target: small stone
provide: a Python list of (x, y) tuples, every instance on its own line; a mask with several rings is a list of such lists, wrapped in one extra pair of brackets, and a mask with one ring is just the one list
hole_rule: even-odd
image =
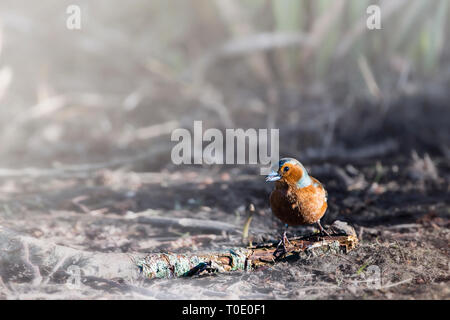
[(336, 220), (331, 226), (331, 227), (335, 232), (342, 233), (340, 232), (347, 234), (345, 235), (354, 236), (356, 237), (357, 236), (355, 231), (353, 227), (347, 224), (349, 223), (341, 221), (340, 220)]

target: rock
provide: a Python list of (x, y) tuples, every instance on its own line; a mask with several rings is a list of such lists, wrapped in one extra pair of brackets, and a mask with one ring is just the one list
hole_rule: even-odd
[(336, 220), (330, 227), (332, 228), (334, 232), (339, 233), (345, 233), (345, 234), (350, 236), (351, 235), (356, 237), (357, 236), (355, 231), (353, 227), (351, 226), (346, 222), (340, 221), (341, 220)]

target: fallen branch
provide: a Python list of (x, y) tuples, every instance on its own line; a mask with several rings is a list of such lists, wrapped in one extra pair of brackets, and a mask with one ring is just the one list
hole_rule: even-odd
[(47, 241), (20, 234), (7, 228), (0, 226), (0, 276), (6, 283), (14, 279), (17, 281), (29, 281), (35, 285), (45, 284), (56, 279), (67, 279), (68, 282), (74, 275), (74, 271), (79, 271), (80, 280), (90, 276), (106, 279), (122, 278), (130, 282), (136, 281), (140, 276), (137, 268), (134, 262), (140, 256), (136, 254), (92, 252), (80, 250), (47, 242)]
[(147, 224), (167, 226), (167, 225), (180, 227), (183, 228), (190, 228), (203, 230), (208, 231), (213, 231), (220, 232), (224, 231), (229, 232), (235, 232), (240, 233), (242, 228), (228, 223), (218, 221), (201, 219), (187, 218), (174, 218), (170, 217), (150, 216), (139, 216), (136, 221), (140, 224)]
[(78, 278), (79, 284), (93, 277), (110, 281), (123, 279), (126, 286), (131, 286), (143, 277), (148, 278), (168, 278), (184, 276), (191, 276), (204, 273), (238, 271), (251, 271), (263, 266), (293, 258), (307, 259), (329, 253), (336, 253), (347, 252), (355, 247), (358, 241), (353, 229), (344, 223), (337, 221), (331, 226), (335, 234), (331, 236), (323, 237), (316, 235), (299, 238), (292, 238), (285, 254), (275, 259), (276, 242), (232, 249), (217, 253), (210, 253), (194, 254), (156, 253), (147, 255), (136, 253), (129, 254), (117, 253), (89, 252), (55, 244), (28, 236), (19, 234), (9, 229), (0, 226), (0, 279), (7, 283), (11, 281), (28, 281), (36, 286), (56, 281), (66, 281), (69, 285), (71, 280)]
[(395, 283), (390, 283), (386, 285), (379, 288), (381, 290), (390, 288), (403, 284), (410, 282), (414, 279), (413, 278), (409, 278)]
[(336, 254), (344, 252), (345, 253), (355, 248), (358, 242), (354, 229), (343, 222), (337, 221), (332, 225), (335, 235), (322, 237), (318, 235), (289, 239), (290, 244), (288, 245), (284, 254), (280, 256), (277, 255), (277, 242), (262, 244), (245, 248), (235, 248), (219, 252), (196, 254), (159, 253), (151, 254), (136, 262), (146, 278), (163, 278), (186, 277), (208, 273), (220, 273), (234, 271), (251, 271), (263, 266), (270, 265), (279, 261), (285, 261), (292, 258), (307, 259), (313, 256), (319, 256), (331, 253)]
[(356, 149), (348, 149), (344, 147), (340, 146), (330, 147), (326, 149), (322, 148), (308, 148), (303, 155), (303, 158), (316, 159), (327, 159), (331, 158), (343, 160), (352, 160), (363, 159), (386, 156), (388, 154), (398, 149), (399, 146), (396, 140), (388, 139), (382, 142), (370, 145)]
[(115, 168), (129, 164), (145, 160), (145, 161), (149, 161), (169, 151), (171, 146), (164, 144), (159, 144), (152, 147), (150, 151), (124, 158), (116, 159), (109, 161), (76, 165), (67, 165), (56, 168), (32, 168), (34, 167), (20, 169), (0, 168), (0, 178), (21, 177), (79, 177), (77, 176), (83, 177), (90, 176), (92, 171), (110, 168)]

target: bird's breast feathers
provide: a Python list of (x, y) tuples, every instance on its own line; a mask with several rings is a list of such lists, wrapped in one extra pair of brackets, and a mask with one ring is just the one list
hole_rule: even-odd
[(327, 195), (325, 190), (319, 181), (311, 176), (312, 183), (306, 187), (300, 188), (291, 185), (279, 184), (272, 193), (270, 197), (270, 201), (273, 213), (281, 220), (290, 225), (312, 224), (321, 218), (324, 214), (327, 208)]

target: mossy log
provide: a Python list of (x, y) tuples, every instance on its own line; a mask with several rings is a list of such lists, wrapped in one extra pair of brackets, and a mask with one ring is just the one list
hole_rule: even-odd
[(198, 254), (193, 254), (159, 253), (151, 254), (142, 259), (137, 260), (136, 263), (146, 278), (163, 278), (184, 277), (207, 273), (218, 273), (234, 271), (251, 271), (263, 266), (294, 258), (307, 259), (313, 256), (320, 256), (331, 253), (345, 253), (355, 248), (358, 242), (354, 229), (343, 222), (337, 221), (331, 227), (333, 234), (329, 236), (314, 235), (289, 239), (289, 243), (286, 248), (286, 252), (280, 255), (277, 246), (277, 242), (261, 244), (244, 248), (235, 248), (219, 252)]
[(93, 277), (109, 281), (123, 279), (125, 284), (132, 284), (143, 278), (167, 278), (196, 275), (205, 273), (253, 270), (263, 265), (267, 265), (293, 257), (307, 258), (328, 253), (347, 252), (355, 247), (358, 241), (353, 229), (338, 221), (331, 226), (335, 233), (330, 237), (321, 237), (317, 235), (301, 238), (291, 238), (286, 252), (283, 256), (275, 258), (276, 243), (269, 243), (248, 247), (236, 248), (217, 253), (187, 254), (163, 253), (146, 254), (134, 253), (106, 253), (85, 251), (59, 245), (40, 239), (17, 233), (7, 228), (0, 226), (0, 283), (9, 281), (30, 282), (36, 285), (43, 285), (52, 282), (68, 282), (77, 278), (80, 284)]

